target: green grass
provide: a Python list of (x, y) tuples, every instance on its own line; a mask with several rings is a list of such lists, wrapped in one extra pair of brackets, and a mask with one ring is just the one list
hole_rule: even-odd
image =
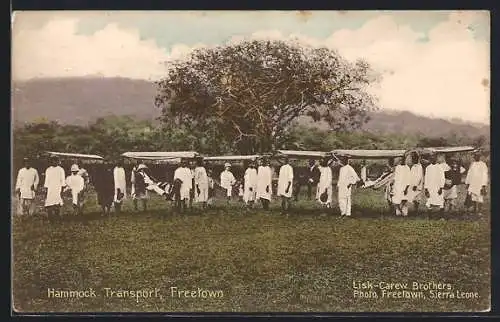
[[(42, 218), (13, 218), (13, 297), (15, 310), (24, 312), (270, 312), (476, 311), (488, 310), (490, 306), (490, 225), (489, 207), (481, 218), (460, 212), (440, 218), (437, 214), (422, 214), (405, 218), (397, 218), (389, 214), (381, 193), (368, 190), (359, 190), (354, 194), (353, 219), (340, 219), (337, 212), (325, 216), (315, 202), (300, 201), (288, 218), (279, 214), (279, 202), (273, 201), (271, 212), (265, 213), (259, 209), (252, 213), (241, 212), (241, 204), (234, 202), (228, 206), (221, 200), (203, 215), (198, 211), (185, 215), (173, 215), (169, 204), (157, 198), (152, 199), (148, 213), (134, 213), (131, 209), (131, 201), (127, 201), (123, 214), (109, 218), (99, 218), (93, 195), (87, 201), (87, 213), (84, 218), (69, 218), (59, 223), (50, 224)], [(450, 282), (454, 290), (479, 292), (480, 298), (475, 300), (454, 299), (362, 299), (353, 297), (352, 282), (365, 280), (392, 282)], [(104, 287), (127, 289), (160, 288), (162, 297), (136, 300), (104, 297)], [(100, 297), (83, 299), (56, 299), (47, 297), (47, 288), (74, 290), (93, 288)], [(185, 289), (223, 290), (223, 298), (172, 298), (169, 291), (172, 286)]]

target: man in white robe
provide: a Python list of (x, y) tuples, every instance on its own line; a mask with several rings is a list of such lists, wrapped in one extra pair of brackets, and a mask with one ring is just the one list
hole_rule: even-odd
[(339, 171), (339, 176), (337, 184), (338, 192), (338, 201), (341, 214), (341, 217), (345, 216), (350, 217), (351, 215), (351, 206), (352, 186), (356, 184), (361, 180), (354, 169), (349, 163), (349, 157), (341, 157), (340, 160), (342, 165)]
[(333, 186), (333, 178), (332, 169), (328, 165), (328, 160), (324, 159), (321, 163), (319, 168), (320, 172), (320, 176), (319, 181), (317, 187), (317, 193), (316, 198), (320, 203), (322, 205), (328, 208), (332, 208)]
[(408, 157), (407, 159), (401, 158), (396, 158), (396, 165), (394, 173), (393, 194), (392, 198), (392, 202), (394, 206), (396, 217), (401, 215), (406, 216), (408, 215), (407, 196), (410, 184), (411, 172), (409, 165), (405, 163), (408, 159), (410, 163), (411, 161)]
[(195, 201), (198, 203), (202, 203), (202, 208), (205, 209), (207, 204), (208, 199), (208, 195), (209, 183), (207, 173), (205, 168), (203, 164), (203, 159), (197, 159), (197, 165), (194, 171), (195, 191)]
[(39, 175), (37, 170), (31, 166), (31, 161), (27, 158), (23, 159), (24, 166), (18, 172), (15, 189), (17, 194), (19, 198), (20, 205), (23, 215), (30, 215), (32, 211), (33, 202), (39, 182)]
[(481, 209), (481, 206), (484, 201), (483, 197), (487, 194), (486, 187), (488, 183), (488, 170), (487, 166), (481, 159), (481, 153), (478, 151), (473, 154), (474, 161), (471, 164), (467, 173), (465, 182), (467, 189), (467, 193), (469, 194), (474, 207), (474, 213), (480, 213)]
[(277, 195), (281, 197), (281, 207), (282, 213), (286, 213), (290, 208), (290, 200), (292, 197), (293, 182), (294, 174), (292, 166), (289, 163), (289, 158), (285, 156), (284, 160), (284, 164), (280, 167), (278, 180), (278, 184)]
[(426, 206), (429, 208), (437, 207), (444, 211), (444, 206), (443, 189), (445, 185), (445, 174), (443, 166), (437, 163), (436, 155), (431, 155), (430, 159), (430, 163), (425, 170), (424, 181), (424, 188), (425, 194), (427, 198)]
[(258, 168), (257, 173), (257, 198), (259, 198), (263, 206), (263, 210), (269, 210), (269, 205), (271, 200), (272, 192), (272, 171), (267, 158), (262, 158), (261, 164)]
[(410, 179), (410, 187), (407, 194), (407, 203), (413, 203), (416, 212), (418, 212), (419, 202), (423, 188), (424, 179), (422, 166), (420, 163), (419, 157), (417, 153), (413, 153), (411, 156)]
[(185, 160), (182, 160), (180, 166), (175, 170), (174, 175), (174, 189), (177, 189), (176, 194), (176, 206), (177, 210), (182, 212), (185, 211), (190, 197), (190, 190), (192, 187), (192, 179), (193, 179), (191, 170), (189, 169)]
[(71, 174), (66, 179), (66, 183), (65, 190), (70, 191), (72, 200), (73, 211), (73, 215), (78, 215), (82, 214), (83, 210), (83, 204), (84, 202), (83, 197), (83, 193), (85, 186), (85, 181), (83, 177), (79, 173), (79, 169), (77, 164), (73, 164), (71, 167)]
[(230, 163), (225, 163), (225, 169), (220, 175), (220, 184), (222, 188), (226, 190), (227, 201), (229, 202), (231, 200), (232, 194), (233, 186), (236, 182), (236, 180), (232, 172), (231, 171), (231, 167)]
[(244, 195), (243, 197), (244, 201), (248, 207), (253, 207), (254, 203), (256, 199), (257, 183), (257, 170), (255, 167), (255, 162), (251, 161), (248, 167), (245, 172), (244, 177)]
[(123, 200), (126, 199), (126, 176), (124, 168), (121, 160), (119, 160), (113, 170), (114, 182), (114, 192), (115, 190), (114, 199), (114, 205), (116, 213), (120, 213)]
[(57, 157), (51, 157), (50, 163), (51, 165), (46, 169), (45, 174), (45, 178), (44, 187), (47, 192), (44, 206), (45, 205), (48, 215), (50, 221), (55, 217), (59, 217), (60, 213), (61, 206), (63, 205), (63, 200), (61, 195), (66, 184), (65, 179), (65, 172), (63, 168), (59, 165), (59, 161)]

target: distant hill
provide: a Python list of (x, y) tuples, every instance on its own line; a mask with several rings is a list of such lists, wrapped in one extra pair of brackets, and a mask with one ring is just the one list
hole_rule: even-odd
[[(57, 121), (64, 124), (86, 125), (100, 117), (110, 115), (132, 115), (140, 119), (154, 119), (159, 116), (159, 111), (153, 106), (155, 91), (154, 84), (147, 81), (122, 78), (83, 78), (37, 79), (13, 84), (12, 95), (14, 124), (20, 124), (42, 118)], [(489, 125), (472, 123), (456, 120), (436, 119), (418, 115), (408, 112), (396, 112), (383, 110), (369, 114), (371, 119), (363, 128), (368, 131), (378, 133), (400, 133), (411, 134), (422, 133), (428, 136), (443, 136), (452, 133), (471, 136), (484, 135), (489, 137)], [(304, 119), (299, 122), (305, 125), (316, 126), (327, 128), (326, 124), (316, 123)]]

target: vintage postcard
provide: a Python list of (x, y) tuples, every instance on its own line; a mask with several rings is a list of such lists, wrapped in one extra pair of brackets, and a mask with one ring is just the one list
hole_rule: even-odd
[(490, 235), (490, 14), (486, 11), (33, 11), (13, 13), (12, 22), (12, 308), (16, 313), (113, 312), (325, 312), (489, 312), (491, 304)]

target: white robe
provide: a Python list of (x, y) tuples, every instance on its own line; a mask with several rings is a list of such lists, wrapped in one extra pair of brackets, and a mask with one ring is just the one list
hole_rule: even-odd
[(174, 180), (177, 179), (181, 180), (182, 182), (180, 189), (180, 196), (181, 200), (189, 200), (190, 198), (190, 190), (192, 187), (192, 181), (193, 177), (192, 173), (190, 169), (186, 167), (178, 167), (174, 173)]
[[(278, 196), (283, 196), (289, 198), (293, 197), (292, 196), (293, 182), (294, 175), (292, 166), (289, 164), (284, 164), (280, 169), (279, 173), (278, 184), (278, 190), (277, 192)], [(288, 192), (286, 192), (286, 187), (287, 189), (289, 183), (290, 181), (290, 186), (288, 190)]]
[(256, 200), (257, 182), (257, 169), (253, 168), (249, 168), (245, 170), (244, 179), (244, 193), (243, 198), (245, 202), (254, 201)]
[(411, 172), (409, 166), (405, 165), (397, 165), (395, 168), (394, 179), (392, 200), (393, 204), (399, 205), (403, 200), (407, 200), (409, 198), (404, 194), (406, 187), (410, 186)]
[[(207, 202), (208, 200), (208, 195), (209, 183), (208, 178), (205, 167), (196, 167), (194, 171), (195, 188), (194, 193), (195, 191), (195, 201), (198, 202)], [(198, 186), (200, 192), (199, 194), (195, 186)]]
[(114, 196), (114, 202), (119, 202), (122, 200), (118, 200), (117, 191), (117, 189), (121, 189), (120, 190), (124, 195), (123, 194), (123, 199), (127, 198), (126, 197), (126, 182), (125, 171), (123, 167), (115, 167), (113, 171), (114, 179), (114, 187), (115, 191)]
[(465, 180), (465, 184), (469, 185), (468, 191), (471, 195), (472, 200), (478, 202), (483, 202), (483, 197), (481, 194), (481, 188), (487, 185), (488, 181), (488, 169), (486, 165), (483, 161), (474, 161), (470, 166)]
[(360, 179), (354, 169), (349, 165), (345, 165), (340, 168), (339, 172), (339, 176), (337, 184), (338, 190), (338, 197), (342, 198), (351, 197), (351, 187), (347, 188), (350, 185), (356, 184)]
[(429, 196), (426, 203), (427, 207), (434, 206), (444, 207), (444, 198), (443, 194), (439, 195), (438, 193), (440, 189), (444, 188), (445, 183), (445, 179), (444, 168), (438, 164), (429, 164), (426, 169), (424, 179), (424, 188), (428, 190)]
[[(272, 192), (272, 171), (270, 167), (268, 166), (259, 166), (257, 173), (257, 198), (263, 198), (261, 199), (271, 200)], [(267, 192), (266, 190), (267, 186), (269, 191)]]
[(66, 186), (71, 192), (72, 198), (72, 202), (75, 206), (79, 204), (78, 194), (83, 190), (85, 186), (85, 181), (84, 179), (81, 175), (77, 174), (75, 175), (71, 175), (66, 178)]
[(337, 184), (338, 190), (338, 201), (340, 210), (342, 215), (351, 216), (351, 195), (352, 189), (351, 185), (356, 184), (360, 179), (355, 170), (348, 164), (341, 167), (339, 171), (339, 176)]
[[(316, 199), (322, 204), (331, 204), (333, 195), (333, 190), (332, 183), (333, 177), (331, 168), (327, 166), (327, 167), (320, 166), (319, 168), (320, 174), (319, 183), (318, 181)], [(320, 199), (321, 194), (325, 192), (326, 189), (327, 195), (327, 201), (323, 203)]]
[(18, 173), (16, 183), (16, 190), (19, 189), (21, 194), (20, 199), (34, 199), (35, 195), (35, 191), (32, 190), (32, 185), (36, 191), (36, 189), (39, 183), (39, 177), (37, 169), (31, 168), (21, 168)]
[(232, 188), (236, 181), (234, 176), (231, 171), (227, 170), (224, 170), (220, 175), (220, 184), (222, 188), (226, 189), (227, 194), (228, 198), (232, 196)]
[(45, 202), (45, 207), (57, 205), (62, 206), (63, 202), (61, 195), (62, 189), (66, 184), (65, 179), (65, 173), (63, 168), (59, 166), (51, 166), (45, 170), (45, 178), (44, 187), (47, 188), (47, 194)]
[[(410, 203), (411, 202), (418, 198), (422, 191), (423, 187), (423, 169), (420, 163), (419, 163), (412, 165), (412, 166), (410, 170), (410, 186), (408, 190), (407, 199)], [(415, 192), (414, 190), (413, 192), (413, 187), (417, 187)]]

